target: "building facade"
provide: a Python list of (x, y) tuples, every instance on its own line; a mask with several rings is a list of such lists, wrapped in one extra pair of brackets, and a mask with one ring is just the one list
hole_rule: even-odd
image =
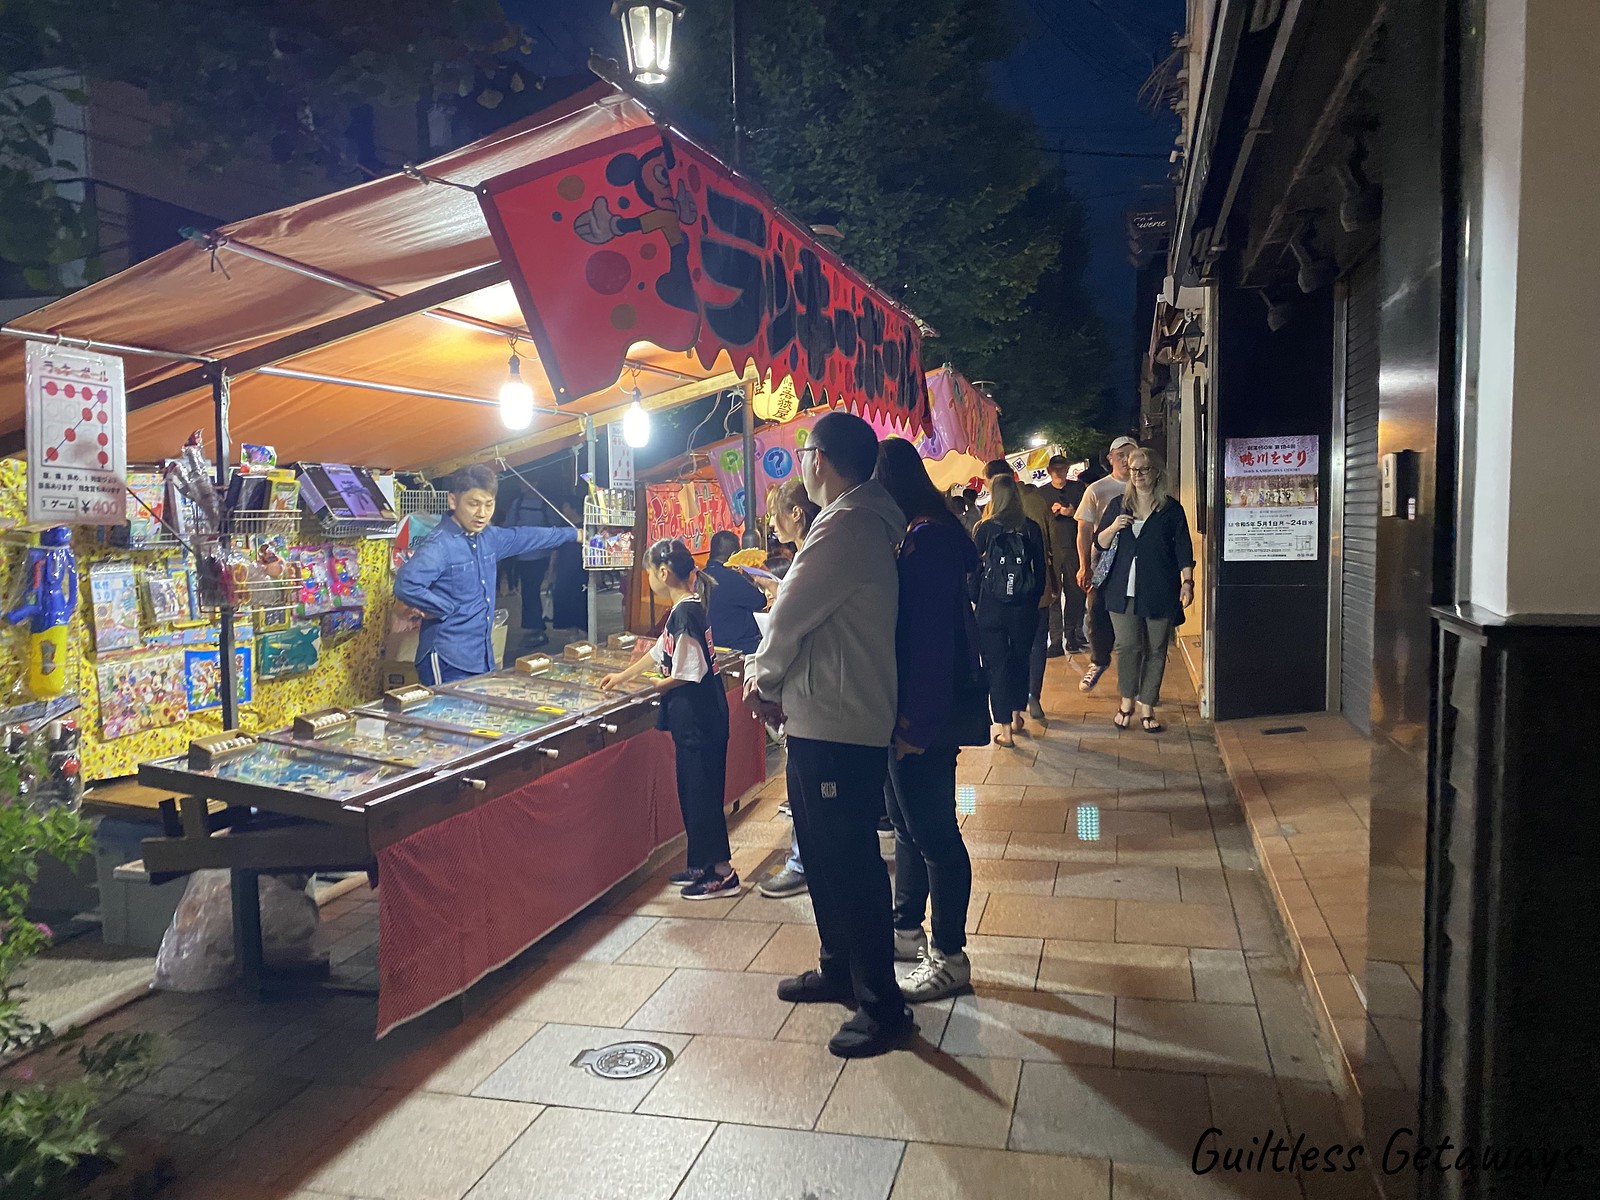
[[(1587, 295), (1600, 255), (1587, 231), (1600, 179), (1600, 84), (1586, 58), (1600, 33), (1600, 4), (1536, 0), (1191, 0), (1184, 155), (1164, 296), (1152, 321), (1149, 373), (1179, 410), (1165, 432), (1203, 560), (1202, 652), (1191, 659), (1210, 715), (1261, 735), (1333, 717), (1365, 746), (1364, 934), (1336, 961), (1360, 1007), (1330, 1012), (1352, 1122), (1375, 1153), (1400, 1129), (1477, 1154), (1477, 1166), (1375, 1174), (1388, 1196), (1599, 1195), (1600, 1144), (1585, 1102), (1597, 1040), (1599, 959), (1584, 929), (1595, 912), (1600, 790), (1585, 728), (1600, 699), (1600, 561), (1582, 512), (1586, 480), (1574, 451), (1600, 432), (1600, 410), (1585, 393), (1600, 361), (1600, 340), (1585, 332)], [(1497, 1146), (1559, 1155), (1549, 1182), (1480, 1163)], [(1265, 861), (1284, 839), (1254, 823)], [(1308, 983), (1324, 969), (1302, 945)]]

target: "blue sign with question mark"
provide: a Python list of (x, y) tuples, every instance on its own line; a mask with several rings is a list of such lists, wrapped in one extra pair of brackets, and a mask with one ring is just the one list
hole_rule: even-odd
[(790, 474), (793, 468), (793, 457), (790, 452), (782, 447), (773, 447), (764, 454), (762, 461), (763, 468), (766, 474), (775, 481), (782, 481)]

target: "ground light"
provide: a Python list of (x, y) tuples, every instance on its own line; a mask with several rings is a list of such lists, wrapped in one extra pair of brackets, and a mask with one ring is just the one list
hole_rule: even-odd
[(633, 394), (633, 401), (623, 416), (623, 436), (628, 446), (637, 449), (646, 446), (650, 440), (651, 423), (649, 414), (642, 405), (640, 393), (636, 388)]
[(499, 392), (499, 406), (502, 423), (507, 429), (517, 431), (527, 429), (531, 424), (534, 411), (533, 395), (530, 386), (521, 378), (519, 357), (513, 352), (508, 363), (508, 376)]
[(639, 84), (654, 85), (665, 82), (670, 71), (673, 32), (685, 6), (677, 0), (615, 0), (611, 14), (621, 21), (629, 74)]

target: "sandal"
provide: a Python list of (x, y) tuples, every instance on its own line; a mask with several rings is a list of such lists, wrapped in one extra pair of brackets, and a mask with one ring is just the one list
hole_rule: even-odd
[(1119, 729), (1128, 729), (1135, 711), (1131, 709), (1120, 709), (1113, 715), (1113, 725)]
[(1153, 713), (1140, 717), (1142, 729), (1149, 734), (1158, 734), (1164, 732), (1165, 727)]
[(1011, 735), (1010, 726), (996, 726), (997, 731), (993, 736), (993, 744), (1005, 748), (1015, 748), (1015, 743)]

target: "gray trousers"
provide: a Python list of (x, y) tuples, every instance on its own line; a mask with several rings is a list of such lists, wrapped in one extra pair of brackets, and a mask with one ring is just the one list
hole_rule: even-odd
[(1129, 611), (1125, 613), (1108, 612), (1115, 634), (1115, 652), (1120, 692), (1123, 698), (1135, 700), (1153, 708), (1158, 703), (1168, 649), (1174, 626), (1173, 620), (1141, 618), (1131, 611), (1131, 601)]

